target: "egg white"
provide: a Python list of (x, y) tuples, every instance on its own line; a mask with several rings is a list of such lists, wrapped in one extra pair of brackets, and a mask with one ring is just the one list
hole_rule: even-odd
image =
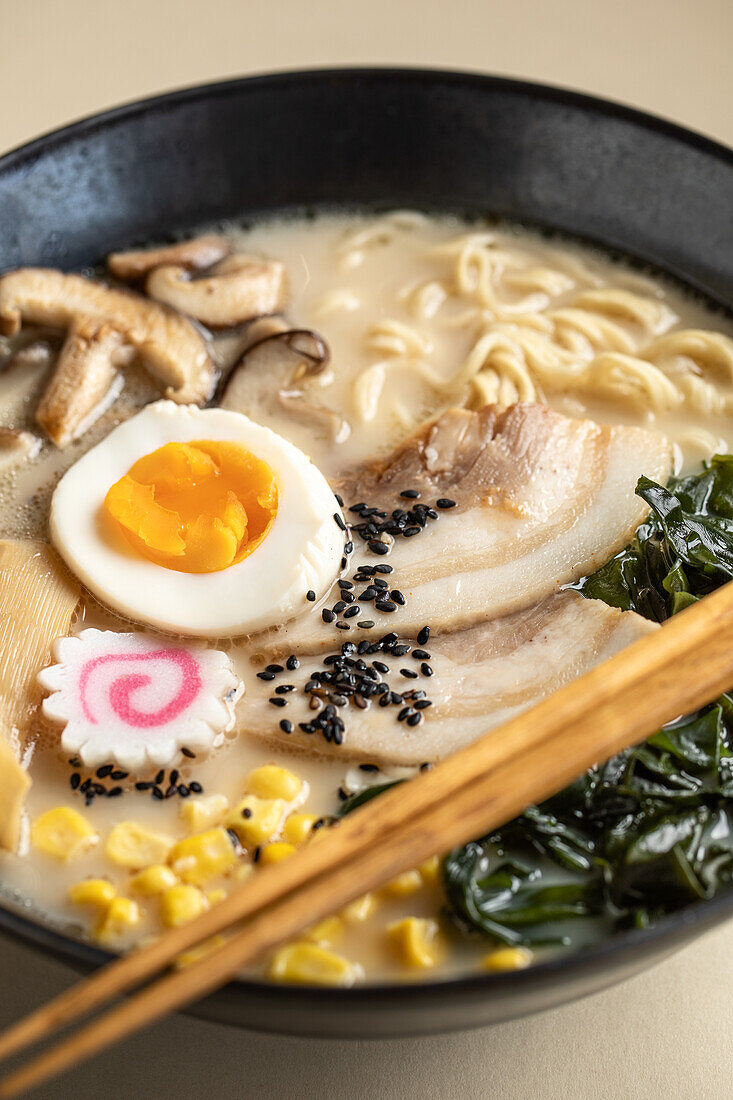
[[(285, 622), (307, 606), (306, 593), (311, 588), (319, 597), (327, 591), (338, 573), (345, 537), (332, 517), (340, 510), (325, 477), (297, 447), (267, 428), (234, 411), (183, 406), (167, 400), (151, 404), (118, 427), (67, 471), (53, 494), (50, 516), (51, 540), (72, 571), (99, 600), (126, 617), (174, 634), (213, 638), (239, 636)], [(109, 489), (137, 460), (169, 442), (190, 442), (198, 439), (236, 442), (270, 465), (276, 475), (279, 493), (278, 511), (268, 535), (250, 556), (222, 571), (198, 574), (166, 569), (137, 553), (102, 504)]]

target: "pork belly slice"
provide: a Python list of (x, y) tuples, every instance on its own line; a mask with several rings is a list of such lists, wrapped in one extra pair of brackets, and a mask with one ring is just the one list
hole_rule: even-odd
[[(393, 568), (388, 584), (404, 593), (406, 604), (394, 613), (379, 612), (373, 603), (362, 604), (362, 619), (375, 620), (374, 634), (392, 630), (411, 638), (426, 624), (439, 633), (508, 614), (534, 604), (599, 567), (629, 542), (649, 509), (634, 491), (640, 474), (664, 483), (672, 471), (672, 447), (661, 435), (638, 428), (601, 426), (589, 420), (571, 420), (541, 404), (518, 404), (502, 411), (488, 406), (476, 412), (455, 408), (423, 427), (390, 456), (355, 469), (334, 486), (348, 507), (361, 502), (390, 514), (396, 508), (408, 509), (417, 502), (399, 496), (403, 490), (418, 490), (420, 504), (431, 505), (444, 498), (456, 502), (412, 538), (397, 537), (389, 554), (379, 557), (358, 537), (348, 576), (361, 561), (389, 563)], [(332, 628), (324, 627), (311, 605), (302, 616), (261, 638), (263, 655), (272, 656), (289, 651), (317, 652), (329, 644)], [(350, 636), (364, 637), (366, 632), (351, 630)], [(355, 523), (360, 517), (347, 512)]]
[[(423, 660), (409, 654), (396, 657), (382, 652), (362, 657), (368, 668), (384, 663), (390, 671), (378, 675), (397, 694), (422, 691), (433, 705), (417, 710), (414, 696), (382, 708), (373, 694), (364, 710), (351, 699), (335, 709), (344, 724), (342, 745), (327, 741), (321, 732), (303, 733), (298, 724), (312, 722), (318, 713), (311, 709), (302, 688), (323, 665), (314, 656), (305, 660), (296, 672), (285, 671), (273, 682), (261, 683), (248, 692), (238, 708), (238, 730), (318, 754), (378, 765), (417, 765), (443, 758), (524, 710), (636, 640), (659, 628), (633, 612), (622, 612), (572, 591), (563, 591), (530, 608), (466, 629), (433, 637), (428, 642), (430, 677), (422, 673)], [(295, 684), (282, 709), (269, 702), (278, 684)], [(422, 718), (414, 727), (397, 717), (407, 705)], [(405, 678), (400, 671), (403, 667), (418, 673), (417, 679)], [(280, 726), (282, 718), (292, 723), (293, 731), (286, 734)], [(338, 688), (330, 688), (331, 695), (338, 695)]]

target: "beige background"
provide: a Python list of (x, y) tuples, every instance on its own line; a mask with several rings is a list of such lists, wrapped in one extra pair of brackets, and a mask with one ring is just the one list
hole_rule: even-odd
[[(185, 84), (251, 72), (329, 64), (399, 63), (476, 68), (576, 87), (645, 107), (733, 144), (733, 66), (733, 3), (728, 0), (358, 0), (119, 0), (0, 0), (0, 151), (60, 124), (116, 103)], [(46, 1100), (87, 1100), (210, 1095), (220, 1100), (256, 1097), (265, 1100), (366, 1100), (374, 1097), (410, 1100), (589, 1100), (722, 1099), (733, 1096), (733, 926), (714, 932), (649, 973), (597, 997), (531, 1019), (468, 1034), (411, 1041), (347, 1044), (259, 1037), (183, 1018), (172, 1019), (40, 1093)], [(70, 972), (10, 943), (0, 943), (0, 1026), (52, 995), (72, 979)]]

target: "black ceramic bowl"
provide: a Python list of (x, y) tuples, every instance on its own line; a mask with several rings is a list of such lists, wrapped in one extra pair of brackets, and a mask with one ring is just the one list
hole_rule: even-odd
[[(565, 91), (490, 77), (429, 71), (347, 70), (259, 77), (186, 90), (99, 115), (45, 137), (0, 159), (0, 270), (21, 265), (76, 267), (97, 262), (109, 251), (194, 228), (221, 218), (262, 215), (287, 209), (344, 206), (380, 209), (407, 207), (496, 215), (573, 235), (649, 263), (677, 277), (721, 306), (733, 307), (733, 153), (707, 139), (638, 112)], [(642, 969), (733, 913), (733, 894), (690, 906), (648, 930), (620, 934), (591, 949), (512, 974), (475, 976), (442, 982), (335, 990), (276, 987), (249, 981), (236, 981), (195, 1007), (202, 1016), (254, 1028), (293, 1034), (353, 1037), (396, 1036), (482, 1025), (543, 1009), (598, 990)], [(0, 928), (85, 969), (103, 963), (108, 955), (0, 907)]]

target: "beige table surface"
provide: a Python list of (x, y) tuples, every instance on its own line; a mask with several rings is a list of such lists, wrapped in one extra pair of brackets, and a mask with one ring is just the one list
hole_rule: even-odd
[[(571, 86), (639, 105), (733, 144), (733, 0), (240, 0), (0, 0), (0, 151), (77, 117), (129, 99), (183, 85), (251, 72), (335, 64), (400, 63), (481, 69)], [(183, 1018), (171, 1019), (38, 1094), (49, 1100), (116, 1100), (189, 1097), (324, 1100), (414, 1100), (590, 1100), (725, 1100), (733, 1095), (733, 925), (710, 934), (652, 971), (594, 998), (523, 1021), (466, 1034), (418, 1040), (348, 1044), (260, 1037)], [(70, 982), (71, 972), (4, 941), (0, 945), (0, 1027)]]

